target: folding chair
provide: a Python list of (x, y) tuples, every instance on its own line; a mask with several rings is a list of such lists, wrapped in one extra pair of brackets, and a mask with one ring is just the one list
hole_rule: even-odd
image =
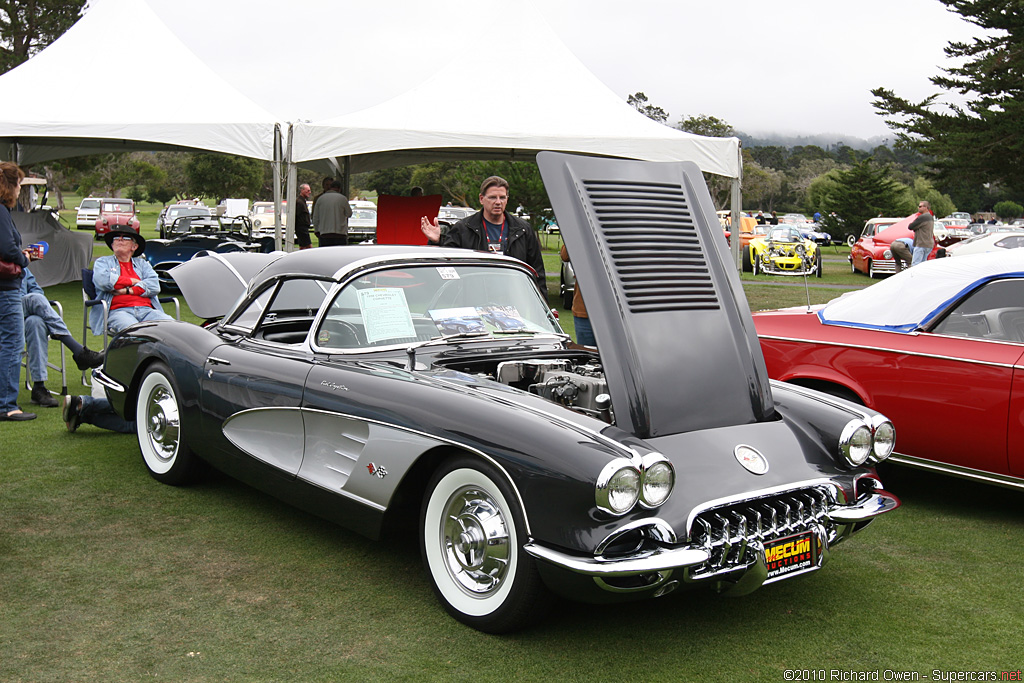
[[(68, 394), (68, 388), (66, 368), (66, 349), (63, 344), (60, 344), (60, 366), (56, 365), (47, 359), (46, 364), (48, 368), (56, 371), (59, 370), (61, 374), (62, 386), (60, 393), (50, 391), (51, 394), (63, 396)], [(25, 367), (25, 388), (31, 390), (33, 381), (28, 363), (28, 353), (26, 349), (23, 353), (22, 365)], [(63, 319), (63, 309), (61, 303), (56, 300), (49, 300), (49, 304), (55, 308), (59, 316)]]
[[(93, 310), (96, 306), (102, 321), (102, 344), (99, 348), (106, 350), (108, 340), (107, 321), (109, 311), (108, 305), (103, 299), (99, 298), (93, 279), (93, 270), (86, 268), (81, 269), (83, 300), (83, 327), (82, 342), (84, 346), (88, 346), (87, 340), (90, 329), (90, 319), (93, 314)], [(82, 370), (82, 383), (86, 386), (91, 386), (90, 370)]]
[[(106, 350), (109, 336), (108, 327), (109, 305), (99, 296), (93, 280), (93, 270), (86, 268), (81, 269), (82, 279), (83, 303), (83, 327), (82, 342), (85, 346), (90, 330), (96, 326), (90, 325), (90, 320), (94, 310), (101, 324), (102, 333), (93, 336), (102, 336), (102, 349)], [(180, 321), (180, 304), (176, 297), (158, 297), (160, 304), (166, 304), (173, 303), (175, 310), (175, 319)], [(85, 369), (82, 373), (82, 382), (84, 386), (91, 386), (90, 371)]]

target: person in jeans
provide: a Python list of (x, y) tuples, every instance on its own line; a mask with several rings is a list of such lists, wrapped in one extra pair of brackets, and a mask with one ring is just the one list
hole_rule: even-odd
[[(596, 346), (596, 340), (583, 298), (579, 281), (577, 280), (574, 290), (573, 302), (571, 307), (574, 319), (574, 327), (576, 335), (576, 342), (581, 345), (588, 346)], [(563, 262), (569, 262), (569, 255), (566, 246), (563, 244), (560, 251), (560, 257)]]
[(22, 411), (17, 403), (21, 369), (21, 357), (25, 344), (24, 317), (21, 290), (24, 268), (28, 266), (30, 258), (29, 251), (23, 250), (21, 236), (10, 215), (16, 204), (24, 173), (15, 163), (0, 161), (0, 238), (0, 260), (12, 274), (8, 277), (0, 277), (0, 421), (25, 421), (35, 419), (35, 414)]
[(58, 403), (44, 385), (48, 378), (47, 357), (48, 337), (59, 341), (71, 351), (73, 359), (80, 370), (99, 367), (103, 361), (103, 354), (90, 350), (74, 339), (62, 318), (51, 306), (43, 290), (38, 284), (30, 270), (25, 269), (22, 284), (22, 298), (28, 367), (33, 383), (30, 399), (32, 403), (45, 407), (57, 407)]
[(69, 432), (75, 432), (81, 424), (91, 424), (100, 428), (121, 433), (135, 433), (137, 424), (133, 421), (128, 421), (116, 414), (107, 398), (98, 398), (86, 395), (80, 396), (65, 396), (62, 411), (62, 418)]
[[(109, 332), (114, 333), (138, 322), (174, 319), (163, 311), (158, 299), (160, 288), (158, 276), (143, 256), (146, 239), (132, 230), (113, 230), (105, 235), (105, 241), (112, 250), (114, 255), (99, 257), (94, 264), (93, 280), (99, 297), (108, 303), (109, 310), (107, 324)], [(102, 335), (102, 312), (97, 305), (90, 313), (90, 326), (94, 334)]]
[(930, 209), (930, 202), (922, 201), (918, 205), (919, 214), (907, 227), (914, 232), (912, 267), (925, 262), (934, 246), (934, 217)]

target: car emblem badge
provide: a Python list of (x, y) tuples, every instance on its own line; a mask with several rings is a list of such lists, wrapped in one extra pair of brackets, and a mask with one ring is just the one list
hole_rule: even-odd
[(743, 445), (739, 445), (734, 449), (734, 454), (738, 462), (746, 469), (754, 474), (761, 475), (767, 473), (769, 467), (767, 459), (755, 449), (749, 446)]

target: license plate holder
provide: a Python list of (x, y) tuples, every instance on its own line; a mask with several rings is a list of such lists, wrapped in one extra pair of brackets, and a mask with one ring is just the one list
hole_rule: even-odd
[(818, 550), (814, 532), (808, 531), (774, 540), (765, 544), (765, 561), (768, 572), (767, 580), (782, 578), (787, 575), (801, 572), (816, 567)]

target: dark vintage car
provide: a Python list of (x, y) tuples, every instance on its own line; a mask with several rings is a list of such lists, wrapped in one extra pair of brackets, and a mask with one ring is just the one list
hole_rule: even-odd
[(1024, 388), (1020, 375), (1024, 362), (1024, 249), (933, 260), (906, 270), (868, 288), (845, 295), (823, 306), (755, 313), (753, 317), (771, 377), (829, 393), (883, 411), (897, 426), (901, 438), (891, 461), (1024, 489), (1024, 454), (1018, 446), (1024, 439)]
[(181, 217), (191, 217), (208, 218), (212, 216), (213, 212), (210, 208), (203, 205), (191, 202), (171, 205), (162, 210), (157, 219), (157, 231), (160, 238), (168, 238), (170, 232), (175, 220)]
[(191, 214), (187, 212), (178, 216), (166, 230), (167, 238), (147, 240), (144, 256), (156, 272), (164, 289), (177, 290), (177, 284), (168, 273), (172, 268), (192, 258), (198, 253), (208, 251), (220, 253), (237, 252), (271, 252), (274, 247), (274, 238), (270, 236), (253, 236), (248, 216), (231, 217), (211, 216), (208, 209), (205, 214)]
[[(112, 340), (98, 378), (117, 412), (137, 422), (142, 459), (154, 479), (181, 485), (200, 475), (204, 462), (286, 501), (375, 538), (387, 527), (416, 528), (426, 569), (439, 601), (455, 618), (480, 630), (502, 633), (541, 617), (552, 593), (596, 603), (659, 597), (679, 588), (704, 588), (737, 595), (822, 568), (836, 545), (900, 502), (883, 488), (872, 466), (889, 455), (895, 440), (891, 423), (874, 411), (792, 385), (770, 384), (739, 278), (729, 264), (709, 194), (697, 165), (647, 163), (542, 153), (537, 160), (578, 273), (592, 295), (588, 309), (601, 353), (571, 347), (524, 263), (501, 255), (435, 247), (367, 245), (320, 248), (281, 254), (209, 254), (186, 262), (172, 272), (194, 313), (209, 320), (204, 327), (172, 321), (133, 325)], [(485, 329), (442, 335), (446, 321), (469, 319), (473, 310)], [(487, 323), (487, 312), (518, 323)]]

